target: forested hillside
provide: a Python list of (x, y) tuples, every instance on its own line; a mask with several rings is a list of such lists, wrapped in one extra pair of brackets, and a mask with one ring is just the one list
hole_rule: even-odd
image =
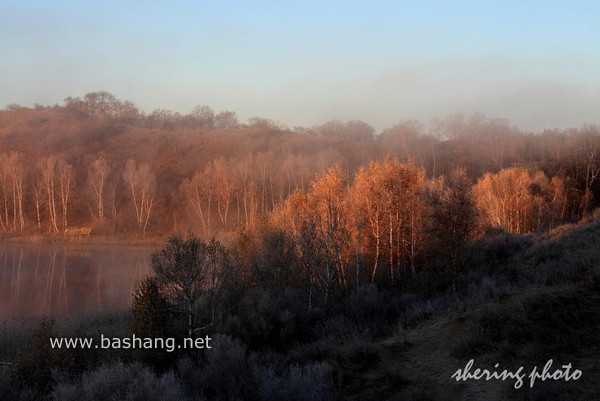
[[(468, 246), (467, 255), (452, 283), (441, 267), (429, 266), (405, 277), (403, 282), (341, 286), (326, 287), (323, 274), (323, 250), (314, 248), (310, 266), (302, 256), (294, 262), (290, 257), (293, 251), (281, 236), (265, 237), (265, 248), (254, 253), (248, 262), (241, 246), (228, 248), (214, 241), (203, 243), (194, 238), (172, 237), (164, 249), (153, 256), (154, 276), (145, 279), (135, 292), (131, 311), (101, 312), (59, 317), (56, 321), (44, 319), (35, 327), (0, 327), (0, 399), (71, 400), (139, 399), (150, 400), (350, 400), (501, 400), (595, 399), (599, 389), (597, 332), (600, 327), (600, 277), (599, 273), (600, 219), (587, 223), (564, 225), (543, 235), (507, 235), (478, 241)], [(194, 339), (203, 341), (210, 336), (210, 349), (185, 349), (154, 347), (51, 348), (49, 339), (81, 337), (100, 345), (102, 339), (155, 338), (182, 341), (189, 337), (190, 321), (196, 326)], [(177, 262), (190, 259), (197, 252), (202, 264), (184, 263), (179, 274), (197, 272), (195, 288), (194, 309), (181, 308), (188, 300), (173, 295), (174, 282)], [(540, 375), (534, 384), (529, 375), (535, 368)], [(541, 372), (551, 365), (549, 376), (542, 379)], [(483, 370), (497, 374), (488, 380)], [(568, 378), (563, 375), (568, 365), (570, 370)], [(187, 312), (196, 317), (188, 321)]]
[[(473, 394), (516, 397), (508, 383), (455, 383), (451, 375), (473, 357), (492, 367), (497, 360), (515, 365), (573, 358), (586, 374), (580, 382), (559, 389), (544, 383), (529, 391), (537, 397), (595, 393), (593, 331), (598, 327), (594, 301), (598, 296), (597, 248), (600, 157), (600, 132), (597, 126), (526, 134), (503, 120), (457, 115), (425, 123), (408, 120), (380, 133), (362, 121), (332, 121), (312, 127), (288, 129), (268, 119), (257, 117), (242, 125), (231, 110), (217, 113), (202, 105), (187, 116), (160, 110), (148, 115), (104, 92), (66, 99), (63, 106), (25, 108), (12, 105), (0, 113), (0, 228), (4, 236), (62, 239), (75, 230), (91, 230), (90, 241), (169, 238), (164, 248), (152, 255), (152, 272), (134, 291), (131, 311), (93, 313), (88, 317), (42, 320), (35, 330), (6, 329), (0, 360), (7, 368), (0, 372), (0, 398), (21, 394), (58, 399), (100, 398), (95, 392), (136, 394), (145, 399), (383, 399), (442, 399), (446, 386), (453, 385), (460, 399), (471, 399)], [(135, 335), (151, 338), (199, 338), (197, 334), (214, 336), (214, 348), (204, 354), (188, 350), (53, 350), (47, 340), (58, 334), (98, 338), (108, 332), (114, 339)], [(563, 327), (574, 330), (561, 338)]]
[[(473, 186), (474, 201), (486, 224), (521, 234), (579, 219), (597, 205), (600, 194), (597, 176), (600, 171), (600, 132), (596, 126), (525, 134), (505, 120), (489, 119), (481, 115), (454, 115), (433, 122), (405, 121), (379, 133), (363, 121), (330, 121), (317, 126), (288, 128), (269, 119), (256, 117), (243, 124), (232, 111), (215, 112), (207, 106), (199, 106), (187, 115), (160, 110), (148, 114), (138, 111), (131, 102), (119, 100), (104, 91), (77, 98), (66, 98), (63, 105), (27, 107), (13, 105), (0, 112), (0, 230), (13, 234), (61, 235), (70, 227), (90, 227), (93, 235), (114, 235), (128, 238), (165, 237), (175, 232), (195, 232), (199, 237), (229, 239), (236, 230), (251, 230), (278, 215), (297, 194), (313, 192), (322, 174), (338, 173), (346, 211), (355, 221), (360, 210), (365, 224), (372, 224), (371, 206), (352, 203), (363, 190), (362, 203), (377, 195), (379, 190), (391, 191), (390, 196), (407, 196), (404, 190), (385, 188), (385, 168), (412, 170), (419, 177), (409, 190), (422, 203), (426, 187), (438, 186), (455, 168), (463, 169), (465, 182)], [(365, 226), (363, 236), (374, 228)]]

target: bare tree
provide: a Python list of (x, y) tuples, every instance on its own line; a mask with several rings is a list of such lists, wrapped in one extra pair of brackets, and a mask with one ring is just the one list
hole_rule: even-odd
[(129, 188), (131, 193), (131, 197), (136, 213), (136, 219), (142, 238), (145, 238), (145, 234), (152, 210), (155, 205), (155, 177), (148, 164), (143, 164), (138, 168), (134, 160), (129, 160), (123, 173), (123, 177), (126, 184)]
[(108, 201), (110, 202), (110, 206), (112, 223), (112, 230), (113, 236), (116, 232), (116, 226), (119, 206), (121, 201), (121, 193), (118, 189), (118, 183), (113, 181), (113, 182), (109, 184), (108, 193)]
[(50, 225), (50, 231), (57, 233), (59, 231), (57, 221), (57, 216), (55, 194), (55, 180), (57, 161), (56, 156), (52, 155), (40, 159), (39, 166), (41, 177), (47, 197), (47, 208), (49, 213)]
[(172, 303), (186, 312), (188, 319), (188, 336), (192, 336), (196, 330), (196, 304), (210, 289), (218, 285), (218, 268), (217, 264), (223, 251), (223, 247), (217, 242), (213, 241), (208, 244), (191, 235), (185, 239), (180, 236), (174, 236), (169, 239), (164, 249), (152, 255), (152, 267), (162, 291)]
[(222, 129), (230, 129), (237, 128), (239, 125), (238, 119), (236, 113), (231, 111), (222, 111), (214, 117), (214, 124), (215, 128)]
[(42, 177), (40, 176), (33, 179), (33, 190), (34, 200), (36, 212), (36, 218), (37, 226), (41, 231), (41, 212), (44, 194), (44, 185)]
[(63, 231), (68, 227), (68, 205), (70, 192), (72, 185), (72, 179), (73, 169), (71, 165), (61, 160), (58, 164), (57, 168), (58, 172), (61, 204), (62, 207)]
[(212, 129), (215, 123), (215, 115), (213, 110), (208, 106), (203, 105), (199, 105), (194, 108), (192, 112), (192, 116), (196, 119), (197, 123), (203, 128)]
[(114, 116), (114, 112), (117, 99), (111, 94), (105, 91), (99, 92), (93, 92), (87, 93), (84, 97), (84, 102), (87, 112), (88, 116), (94, 116), (100, 119)]
[(215, 192), (217, 200), (217, 209), (222, 223), (227, 224), (228, 213), (232, 198), (236, 189), (234, 180), (233, 180), (231, 168), (230, 164), (222, 157), (213, 161), (214, 170), (213, 168), (215, 184)]
[(478, 225), (478, 214), (471, 190), (471, 184), (464, 169), (455, 169), (447, 176), (443, 176), (431, 183), (430, 187), (426, 191), (426, 199), (430, 208), (430, 214), (427, 221), (430, 232), (438, 243), (439, 249), (446, 255), (448, 272), (455, 290), (455, 280), (467, 246)]
[(7, 154), (2, 154), (0, 157), (0, 186), (2, 193), (2, 213), (0, 213), (0, 224), (4, 230), (9, 230), (9, 190), (10, 184), (9, 177), (10, 179), (9, 168), (9, 159)]
[(181, 187), (181, 188), (186, 198), (193, 208), (197, 217), (199, 218), (205, 235), (208, 234), (210, 227), (211, 204), (216, 183), (213, 178), (214, 170), (212, 164), (208, 164), (203, 172), (198, 172), (190, 179), (185, 179)]
[(92, 187), (95, 195), (97, 206), (98, 218), (104, 218), (104, 189), (107, 178), (110, 172), (110, 167), (106, 159), (102, 158), (97, 158), (92, 164), (88, 173), (88, 181)]
[(20, 153), (12, 152), (9, 157), (9, 171), (12, 183), (13, 203), (13, 227), (17, 230), (17, 220), (18, 222), (19, 231), (23, 231), (25, 224), (23, 211), (24, 189), (24, 183), (26, 171), (22, 161), (22, 156)]

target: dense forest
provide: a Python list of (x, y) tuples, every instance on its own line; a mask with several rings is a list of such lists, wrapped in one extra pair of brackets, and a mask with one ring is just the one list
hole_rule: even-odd
[[(347, 221), (339, 222), (356, 237), (360, 225), (364, 241), (376, 242), (385, 230), (397, 231), (391, 237), (406, 235), (406, 219), (413, 218), (412, 225), (421, 229), (427, 194), (443, 191), (452, 172), (460, 168), (484, 224), (517, 233), (533, 232), (580, 219), (597, 206), (600, 195), (600, 132), (596, 126), (533, 133), (523, 132), (505, 120), (459, 114), (425, 123), (413, 120), (402, 122), (379, 133), (364, 121), (330, 121), (318, 126), (288, 128), (267, 118), (253, 117), (244, 125), (231, 110), (215, 113), (209, 106), (198, 106), (188, 115), (161, 110), (143, 114), (130, 101), (122, 101), (103, 91), (66, 99), (63, 106), (25, 108), (12, 104), (0, 113), (0, 230), (16, 235), (61, 235), (70, 229), (87, 228), (96, 236), (113, 235), (128, 238), (154, 237), (165, 238), (175, 232), (193, 232), (203, 238), (216, 237), (231, 241), (234, 232), (250, 231), (271, 223), (303, 195), (306, 199), (327, 196), (327, 190), (339, 196), (337, 207)], [(382, 218), (386, 212), (396, 215), (392, 220)], [(402, 203), (414, 202), (409, 212)]]

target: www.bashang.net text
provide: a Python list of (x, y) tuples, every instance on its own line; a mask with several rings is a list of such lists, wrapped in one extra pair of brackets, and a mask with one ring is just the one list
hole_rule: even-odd
[(168, 352), (172, 352), (177, 349), (210, 349), (212, 338), (208, 336), (196, 338), (184, 338), (179, 344), (175, 338), (170, 337), (166, 338), (159, 337), (155, 338), (145, 337), (139, 337), (134, 334), (130, 337), (121, 338), (117, 337), (105, 337), (102, 333), (99, 339), (88, 337), (61, 337), (49, 338), (50, 342), (51, 348), (80, 349), (147, 349), (164, 350)]

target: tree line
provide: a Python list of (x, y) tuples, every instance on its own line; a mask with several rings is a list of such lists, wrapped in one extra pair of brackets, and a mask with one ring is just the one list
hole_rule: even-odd
[[(59, 235), (69, 227), (91, 227), (94, 234), (134, 237), (167, 237), (170, 233), (192, 231), (202, 238), (217, 237), (231, 241), (237, 232), (261, 229), (293, 201), (299, 202), (303, 194), (311, 212), (318, 211), (314, 186), (318, 183), (340, 199), (330, 200), (346, 211), (335, 214), (330, 204), (328, 224), (337, 228), (347, 219), (361, 220), (356, 233), (363, 242), (370, 238), (378, 271), (382, 255), (386, 253), (388, 265), (413, 265), (420, 251), (417, 227), (422, 228), (432, 217), (423, 215), (423, 196), (445, 190), (441, 183), (460, 168), (483, 224), (519, 234), (550, 228), (566, 221), (576, 221), (597, 207), (600, 191), (597, 177), (600, 172), (600, 133), (595, 125), (566, 130), (551, 130), (535, 134), (522, 132), (505, 121), (476, 114), (467, 117), (459, 114), (425, 124), (414, 120), (405, 121), (379, 133), (362, 121), (331, 121), (309, 128), (297, 127), (290, 129), (265, 118), (252, 117), (247, 124), (240, 124), (233, 112), (214, 113), (208, 106), (198, 106), (188, 115), (158, 111), (145, 115), (129, 101), (121, 101), (104, 91), (66, 99), (63, 106), (25, 108), (14, 105), (0, 111), (0, 229), (8, 232)], [(337, 239), (331, 237), (325, 242), (331, 247)], [(328, 176), (334, 166), (339, 177)], [(296, 234), (303, 227), (291, 227)]]
[[(179, 328), (186, 327), (189, 336), (225, 319), (230, 310), (239, 307), (239, 300), (255, 292), (270, 291), (281, 293), (292, 289), (301, 297), (306, 311), (327, 306), (371, 284), (408, 291), (404, 286), (422, 282), (425, 287), (416, 292), (436, 291), (436, 280), (456, 293), (458, 279), (473, 252), (473, 244), (480, 239), (504, 240), (503, 244), (486, 257), (500, 260), (511, 248), (516, 235), (547, 230), (563, 224), (567, 201), (564, 184), (557, 176), (550, 179), (540, 170), (516, 168), (503, 169), (498, 174), (488, 173), (473, 185), (465, 169), (460, 167), (436, 178), (428, 178), (425, 170), (412, 159), (405, 163), (391, 155), (362, 167), (350, 178), (338, 164), (318, 174), (305, 189), (299, 188), (249, 229), (240, 225), (227, 245), (213, 239), (204, 242), (193, 234), (172, 236), (163, 249), (152, 256), (154, 275), (143, 281), (134, 294), (133, 316), (135, 329), (141, 334), (152, 335), (163, 333), (173, 315), (179, 317)], [(429, 280), (418, 279), (429, 272)]]

